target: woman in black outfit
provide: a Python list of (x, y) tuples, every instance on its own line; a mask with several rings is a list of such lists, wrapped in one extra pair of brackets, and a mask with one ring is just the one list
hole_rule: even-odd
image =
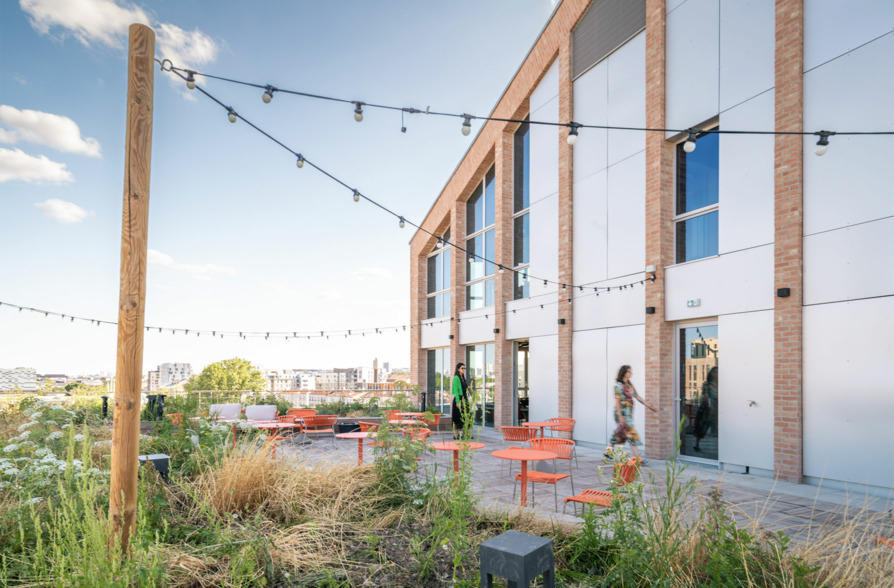
[(465, 364), (459, 362), (456, 367), (452, 383), (452, 393), (453, 397), (451, 414), (454, 433), (454, 438), (458, 438), (465, 429), (466, 425), (464, 418), (469, 409), (468, 398), (468, 384), (465, 375)]

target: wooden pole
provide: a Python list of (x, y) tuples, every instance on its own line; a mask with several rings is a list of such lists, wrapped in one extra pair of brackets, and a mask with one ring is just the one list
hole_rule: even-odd
[(122, 551), (126, 553), (130, 536), (134, 528), (137, 497), (138, 455), (146, 275), (154, 71), (153, 66), (155, 33), (146, 25), (132, 24), (129, 30), (127, 113), (121, 254), (115, 401), (111, 460), (110, 519), (113, 540), (119, 538)]

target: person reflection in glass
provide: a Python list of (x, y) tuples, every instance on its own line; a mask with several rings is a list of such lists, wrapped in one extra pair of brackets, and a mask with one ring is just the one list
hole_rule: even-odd
[(718, 367), (716, 366), (711, 368), (707, 375), (706, 379), (702, 386), (699, 402), (699, 407), (696, 414), (695, 425), (696, 443), (693, 448), (696, 451), (701, 451), (700, 446), (701, 439), (708, 435), (709, 429), (712, 434), (716, 435), (717, 427), (718, 371)]

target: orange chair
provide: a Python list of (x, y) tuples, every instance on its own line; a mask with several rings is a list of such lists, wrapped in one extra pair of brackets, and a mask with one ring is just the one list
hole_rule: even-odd
[(305, 436), (310, 435), (330, 435), (334, 447), (335, 441), (335, 432), (334, 427), (337, 420), (337, 415), (315, 415), (303, 417), (305, 428)]
[[(510, 444), (507, 448), (523, 448), (532, 439), (536, 438), (538, 432), (536, 428), (520, 426), (502, 426), (501, 431), (505, 443)], [(509, 461), (509, 474), (511, 477), (512, 465), (512, 461)], [(503, 465), (501, 463), (501, 478)]]
[[(359, 421), (358, 424), (360, 428), (361, 432), (376, 432), (379, 426), (378, 423), (371, 422), (367, 422)], [(375, 447), (375, 441), (370, 441), (365, 444), (370, 447)]]
[(386, 412), (386, 416), (385, 418), (390, 422), (394, 422), (400, 420), (401, 420), (401, 418), (398, 413), (402, 412), (398, 410), (391, 410)]
[[(565, 432), (569, 433), (569, 437), (573, 436), (573, 433), (576, 420), (572, 418), (558, 417), (549, 418), (549, 422), (553, 424), (549, 427), (553, 433), (560, 432)], [(574, 452), (575, 466), (579, 467), (576, 453), (576, 449)]]
[[(534, 489), (536, 483), (552, 484), (554, 488), (555, 511), (558, 512), (557, 489), (557, 485), (558, 481), (569, 478), (570, 474), (559, 474), (534, 471), (529, 470), (527, 473), (527, 482), (531, 484), (532, 498), (532, 506), (535, 502)], [(516, 483), (521, 481), (521, 473), (516, 475), (515, 479)], [(516, 484), (513, 491), (513, 503), (515, 500), (515, 492)]]
[(183, 422), (183, 417), (182, 413), (171, 413), (166, 415), (171, 421), (172, 425), (177, 426), (182, 426)]
[[(532, 449), (539, 450), (549, 451), (557, 454), (558, 458), (567, 461), (569, 468), (569, 474), (572, 494), (574, 494), (573, 475), (571, 460), (574, 453), (575, 444), (572, 440), (556, 438), (534, 438), (529, 442)], [(553, 470), (555, 473), (555, 464)]]
[[(588, 489), (574, 496), (564, 498), (563, 515), (567, 507), (567, 503), (571, 502), (575, 503), (575, 516), (576, 514), (576, 503), (589, 504), (593, 504), (604, 507), (609, 507), (614, 497), (612, 492), (608, 491), (603, 491)], [(634, 481), (638, 474), (642, 462), (641, 458), (633, 458), (624, 464), (616, 464), (615, 469), (615, 474), (611, 484), (622, 487)]]
[(292, 408), (287, 411), (288, 416), (298, 417), (313, 416), (317, 413), (316, 409)]

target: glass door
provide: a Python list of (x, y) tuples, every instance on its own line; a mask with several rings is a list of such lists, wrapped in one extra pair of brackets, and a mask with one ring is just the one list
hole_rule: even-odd
[(528, 341), (518, 341), (514, 343), (515, 351), (514, 377), (515, 381), (513, 405), (515, 409), (513, 416), (513, 424), (517, 426), (529, 421), (528, 414), (529, 403), (528, 392), (529, 388), (528, 377), (529, 351), (529, 345)]
[(495, 347), (493, 343), (467, 346), (466, 351), (467, 377), (470, 389), (477, 400), (477, 409), (475, 417), (476, 424), (494, 427), (495, 389)]
[(688, 325), (678, 326), (678, 367), (679, 415), (684, 421), (681, 433), (681, 455), (712, 460), (718, 460), (718, 383), (719, 349), (718, 326), (714, 324)]

